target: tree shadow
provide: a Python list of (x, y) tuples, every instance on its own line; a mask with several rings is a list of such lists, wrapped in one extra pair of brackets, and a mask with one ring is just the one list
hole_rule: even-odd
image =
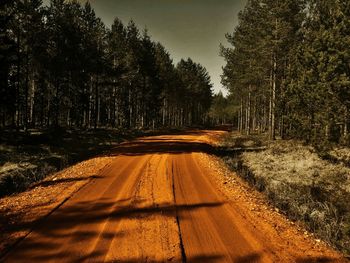
[(336, 262), (336, 260), (334, 258), (322, 256), (318, 256), (320, 257), (301, 257), (297, 259), (296, 260), (297, 263), (321, 263)]
[(261, 258), (261, 255), (257, 253), (253, 253), (243, 256), (238, 257), (234, 259), (234, 263), (248, 263), (259, 262)]
[[(108, 219), (112, 221), (120, 220), (124, 218), (139, 218), (137, 217), (145, 218), (157, 214), (163, 217), (174, 217), (176, 212), (186, 211), (204, 208), (211, 208), (220, 206), (224, 204), (223, 202), (193, 203), (195, 204), (168, 204), (166, 203), (158, 205), (143, 207), (142, 205), (143, 201), (134, 201), (128, 205), (124, 205), (121, 203), (129, 201), (125, 199), (114, 202), (108, 201), (97, 202), (91, 205), (91, 202), (80, 202), (66, 207), (62, 207), (56, 211), (49, 217), (40, 222), (40, 225), (44, 225), (46, 227), (37, 227), (34, 231), (43, 235), (56, 236), (63, 236), (60, 234), (55, 234), (60, 232), (61, 229), (72, 229), (78, 225), (89, 224), (98, 222), (102, 222)], [(21, 224), (15, 230), (27, 229), (28, 226)]]
[[(203, 254), (195, 256), (186, 258), (186, 260), (182, 260), (182, 262), (197, 263), (215, 262), (218, 261), (222, 260), (224, 257), (223, 255), (215, 254)], [(115, 260), (105, 261), (105, 263), (116, 263), (114, 262), (123, 263), (137, 263), (144, 262), (161, 263), (169, 261), (165, 259), (161, 260), (157, 260), (147, 261), (143, 258), (131, 258), (129, 259), (124, 260), (120, 260), (114, 261)], [(173, 262), (178, 262), (176, 261), (175, 261)]]
[(197, 142), (189, 142), (178, 140), (160, 140), (156, 139), (152, 140), (149, 139), (145, 141), (141, 140), (128, 143), (124, 143), (117, 147), (112, 150), (110, 155), (113, 156), (123, 155), (130, 156), (135, 156), (149, 154), (164, 154), (168, 153), (173, 154), (179, 154), (197, 152), (211, 153), (215, 153), (215, 148), (209, 144), (205, 143)]
[[(122, 200), (114, 201), (103, 200), (93, 204), (87, 201), (61, 207), (48, 217), (38, 222), (33, 229), (32, 234), (18, 243), (5, 257), (5, 262), (8, 256), (11, 258), (16, 256), (25, 257), (28, 262), (43, 261), (50, 259), (60, 259), (71, 252), (69, 246), (64, 253), (58, 252), (63, 242), (68, 242), (74, 249), (74, 244), (88, 242), (97, 238), (106, 244), (110, 244), (115, 237), (128, 235), (128, 232), (124, 230), (119, 232), (115, 229), (103, 230), (95, 230), (91, 225), (102, 225), (108, 223), (114, 223), (126, 218), (139, 219), (156, 215), (163, 217), (176, 217), (177, 212), (216, 207), (224, 204), (220, 202), (184, 204), (173, 204), (167, 203), (151, 206), (142, 206), (143, 200), (137, 202), (126, 199)], [(104, 251), (95, 251), (97, 257), (107, 253), (109, 245), (106, 245)], [(17, 225), (17, 230), (26, 229), (32, 225)], [(187, 220), (183, 216), (180, 220)], [(49, 238), (50, 242), (45, 241)]]
[(65, 178), (54, 180), (48, 180), (42, 181), (31, 186), (30, 189), (33, 189), (39, 187), (47, 187), (58, 184), (73, 182), (84, 181), (94, 179), (100, 179), (105, 177), (106, 176), (98, 175), (94, 175), (90, 176), (76, 177), (69, 178)]
[(157, 136), (140, 138), (136, 140), (128, 142), (124, 142), (111, 150), (108, 156), (117, 156), (121, 155), (130, 156), (136, 156), (148, 154), (178, 154), (200, 152), (219, 156), (236, 155), (246, 151), (260, 151), (265, 149), (265, 147), (259, 147), (255, 146), (251, 147), (241, 147), (221, 146), (217, 146), (201, 141), (195, 140), (191, 141), (190, 139), (183, 138), (183, 136), (190, 135), (202, 136), (208, 134), (204, 131), (192, 131), (190, 132), (183, 132), (181, 133), (177, 132), (175, 136), (168, 137), (166, 136)]
[[(182, 261), (184, 262), (193, 263), (203, 263), (220, 262), (224, 260), (226, 256), (219, 254), (208, 254), (204, 253), (199, 255), (193, 256), (186, 256), (186, 259)], [(239, 256), (229, 260), (233, 262), (234, 263), (249, 263), (260, 262), (261, 256), (261, 255), (257, 253), (253, 253), (245, 256)], [(123, 263), (134, 263), (145, 262), (145, 258), (129, 258), (131, 259), (114, 261), (113, 260), (109, 261), (106, 262), (110, 263), (116, 262)], [(152, 262), (157, 263), (164, 262), (167, 260), (160, 260), (156, 261), (152, 260)], [(228, 260), (230, 259), (225, 259)]]
[(190, 257), (186, 257), (186, 262), (195, 263), (209, 262), (213, 262), (218, 261), (224, 258), (224, 256), (223, 255), (213, 254), (201, 254), (203, 255), (199, 255)]

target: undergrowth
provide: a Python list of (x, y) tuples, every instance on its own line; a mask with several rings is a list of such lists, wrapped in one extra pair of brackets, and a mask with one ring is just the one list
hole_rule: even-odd
[(52, 130), (34, 130), (27, 132), (1, 131), (0, 136), (0, 198), (4, 196), (23, 191), (29, 187), (34, 183), (43, 179), (47, 176), (68, 166), (96, 155), (101, 154), (126, 139), (131, 138), (141, 133), (140, 131), (131, 132), (127, 133), (122, 131), (114, 130), (89, 130), (85, 131), (75, 130), (66, 130), (61, 128)]

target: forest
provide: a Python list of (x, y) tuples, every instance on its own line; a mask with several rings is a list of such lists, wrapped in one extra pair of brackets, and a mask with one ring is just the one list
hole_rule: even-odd
[(52, 0), (48, 6), (43, 6), (41, 0), (1, 0), (0, 6), (0, 127), (27, 130), (31, 128), (47, 128), (52, 127), (79, 128), (83, 129), (90, 128), (109, 127), (126, 129), (200, 125), (208, 122), (208, 113), (212, 98), (212, 86), (210, 78), (205, 68), (189, 58), (181, 61), (175, 65), (169, 53), (163, 45), (152, 40), (146, 29), (140, 31), (132, 20), (126, 26), (117, 17), (110, 29), (97, 17), (89, 2), (83, 5), (76, 1)]
[(350, 2), (342, 0), (248, 0), (246, 7), (239, 13), (239, 23), (232, 33), (225, 35), (230, 46), (221, 45), (221, 55), (226, 59), (226, 64), (223, 69), (222, 82), (231, 94), (230, 102), (236, 113), (236, 124), (241, 132), (245, 134), (268, 132), (270, 139), (281, 138), (292, 138), (303, 139), (310, 143), (328, 142), (349, 144), (349, 140), (350, 74)]

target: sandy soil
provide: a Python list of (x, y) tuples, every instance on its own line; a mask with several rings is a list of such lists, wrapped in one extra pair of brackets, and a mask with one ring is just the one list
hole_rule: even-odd
[[(0, 211), (6, 213), (7, 220), (12, 220), (12, 224), (1, 224), (8, 243), (16, 237), (25, 237), (7, 250), (3, 248), (5, 254), (0, 261), (11, 262), (74, 262), (78, 261), (97, 262), (347, 262), (339, 254), (304, 231), (302, 227), (290, 222), (269, 205), (262, 195), (254, 191), (234, 174), (225, 169), (219, 159), (210, 155), (210, 147), (223, 132), (207, 131), (195, 131), (174, 135), (147, 137), (120, 145), (107, 157), (101, 157), (86, 162), (91, 166), (80, 165), (70, 168), (81, 176), (71, 176), (69, 169), (43, 182), (29, 191), (0, 201)], [(31, 212), (40, 207), (35, 215)], [(29, 196), (35, 196), (28, 202)]]

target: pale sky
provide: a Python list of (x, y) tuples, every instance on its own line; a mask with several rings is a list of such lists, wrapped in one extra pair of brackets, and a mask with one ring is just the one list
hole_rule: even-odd
[[(248, 0), (89, 0), (96, 13), (109, 28), (115, 17), (119, 17), (126, 25), (132, 18), (141, 30), (146, 27), (153, 40), (161, 42), (170, 53), (176, 64), (182, 58), (191, 58), (195, 61), (203, 65), (209, 72), (214, 88), (214, 92), (221, 90), (226, 94), (220, 82), (222, 71), (222, 67), (225, 64), (224, 59), (219, 56), (219, 43), (226, 45), (225, 33), (232, 33), (238, 21), (237, 13), (243, 9)], [(44, 4), (49, 3), (49, 0), (43, 0)]]

